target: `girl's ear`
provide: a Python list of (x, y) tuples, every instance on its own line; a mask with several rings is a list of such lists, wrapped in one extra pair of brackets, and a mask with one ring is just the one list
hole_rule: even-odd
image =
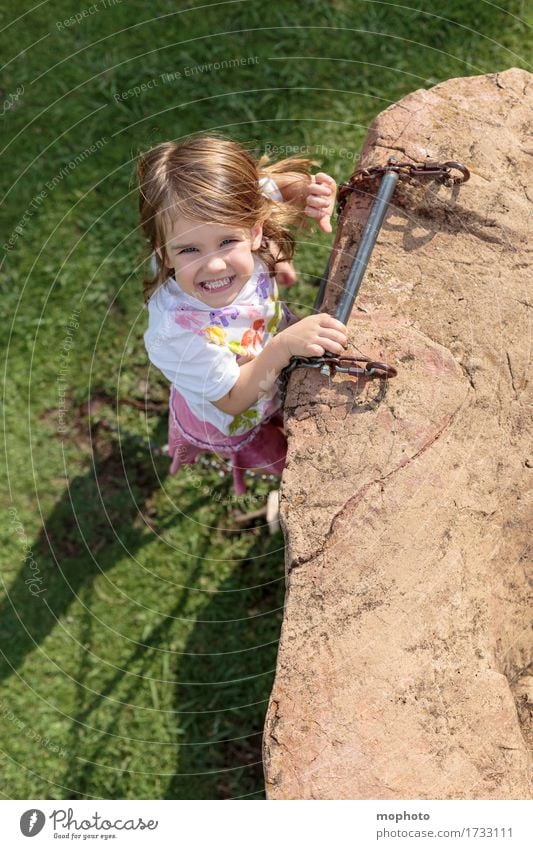
[(261, 244), (263, 236), (263, 226), (260, 222), (252, 228), (251, 233), (252, 238), (251, 249), (254, 250), (258, 250)]

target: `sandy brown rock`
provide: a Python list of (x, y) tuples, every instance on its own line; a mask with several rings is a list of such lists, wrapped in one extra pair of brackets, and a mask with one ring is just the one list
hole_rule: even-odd
[[(398, 185), (349, 323), (352, 354), (358, 352), (396, 364), (400, 373), (384, 390), (377, 382), (357, 387), (352, 379), (337, 374), (331, 383), (314, 371), (299, 369), (292, 376), (285, 413), (290, 448), (281, 491), (281, 519), (286, 541), (287, 598), (276, 676), (265, 725), (264, 758), (267, 795), (273, 799), (477, 799), (530, 798), (533, 689), (531, 598), (531, 411), (528, 379), (532, 304), (530, 259), (533, 75), (513, 68), (505, 73), (450, 80), (427, 91), (416, 91), (381, 114), (371, 128), (360, 160), (363, 166), (386, 162), (389, 155), (412, 160), (458, 160), (471, 168), (471, 180), (460, 188)], [(353, 193), (335, 241), (337, 251), (324, 308), (332, 313), (369, 209), (368, 196)]]

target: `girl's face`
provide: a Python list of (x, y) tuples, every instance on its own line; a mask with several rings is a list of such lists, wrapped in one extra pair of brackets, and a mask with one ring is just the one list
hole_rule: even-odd
[(251, 276), (254, 266), (253, 251), (259, 248), (262, 238), (262, 225), (258, 224), (251, 230), (225, 225), (202, 223), (185, 218), (179, 217), (167, 233), (166, 252), (169, 266), (174, 268), (176, 281), (184, 292), (215, 308), (230, 306)]

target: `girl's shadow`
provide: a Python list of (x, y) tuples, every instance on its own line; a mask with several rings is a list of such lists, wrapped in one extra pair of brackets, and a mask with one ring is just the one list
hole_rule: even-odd
[(262, 734), (268, 700), (273, 684), (279, 635), (283, 612), (285, 582), (283, 559), (280, 555), (281, 532), (270, 538), (263, 528), (262, 539), (250, 547), (249, 555), (213, 597), (190, 636), (181, 660), (175, 698), (176, 710), (189, 710), (194, 729), (181, 746), (178, 769), (169, 786), (169, 797), (179, 799), (264, 798), (264, 779), (262, 761)]
[[(272, 683), (283, 602), (283, 538), (258, 529), (250, 533), (250, 545), (240, 564), (202, 610), (183, 652), (174, 652), (172, 673), (176, 679), (170, 723), (178, 729), (175, 772), (163, 790), (154, 787), (153, 798), (225, 798), (249, 795), (258, 799), (264, 790), (261, 757), (262, 724)], [(152, 458), (126, 435), (103, 456), (95, 455), (92, 469), (72, 479), (32, 546), (33, 569), (27, 559), (0, 602), (1, 678), (6, 680), (20, 668), (30, 654), (40, 652), (43, 643), (77, 600), (101, 574), (109, 572), (125, 556), (121, 530), (127, 531), (127, 551), (132, 557), (154, 538), (138, 520), (153, 494), (163, 485), (170, 464), (167, 457)], [(70, 798), (99, 795), (98, 763), (106, 759), (106, 740), (112, 741), (120, 720), (122, 729), (138, 689), (149, 686), (155, 650), (170, 643), (174, 620), (183, 616), (201, 573), (203, 558), (209, 556), (209, 541), (207, 537), (195, 554), (187, 585), (168, 614), (135, 642), (128, 661), (115, 670), (96, 697), (86, 682), (94, 669), (94, 661), (83, 654), (76, 673), (77, 707), (66, 743), (69, 755), (62, 782)], [(131, 798), (127, 771), (106, 779), (110, 798)], [(90, 736), (84, 733), (93, 715), (106, 697), (112, 707), (106, 710), (107, 727)], [(95, 624), (91, 610), (85, 607), (82, 624), (89, 644)], [(195, 502), (186, 504), (189, 515), (206, 504), (206, 499), (197, 495)], [(162, 444), (167, 423), (163, 420), (154, 440)], [(143, 670), (128, 680), (126, 671), (129, 667)], [(132, 498), (123, 497), (126, 485), (131, 490)], [(131, 698), (124, 698), (124, 683)], [(112, 699), (120, 687), (120, 699)]]

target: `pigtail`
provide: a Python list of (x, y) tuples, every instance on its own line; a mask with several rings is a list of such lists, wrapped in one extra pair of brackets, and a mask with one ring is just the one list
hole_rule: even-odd
[[(311, 168), (320, 164), (317, 160), (305, 158), (293, 157), (286, 158), (269, 164), (270, 156), (264, 153), (257, 163), (259, 178), (266, 176), (271, 177), (275, 182), (277, 176), (291, 174), (295, 175), (295, 181), (300, 182), (302, 176), (307, 177), (311, 185), (313, 178), (311, 172)], [(310, 221), (301, 208), (287, 201), (283, 202), (298, 210), (294, 222), (297, 229), (309, 230), (311, 227)]]
[(311, 176), (311, 167), (320, 165), (320, 161), (304, 158), (290, 157), (268, 164), (271, 157), (267, 154), (263, 154), (258, 161), (257, 166), (261, 176), (270, 176), (275, 180), (276, 174), (295, 173)]
[[(269, 210), (263, 224), (263, 242), (258, 253), (273, 275), (276, 262), (293, 260), (296, 246), (294, 231), (307, 231), (311, 229), (311, 223), (301, 207), (286, 201), (280, 202), (266, 199)], [(318, 161), (305, 158), (290, 157), (269, 164), (270, 156), (264, 153), (257, 162), (258, 180), (265, 176), (270, 177), (276, 182), (276, 176), (282, 174), (292, 174), (306, 176), (312, 182), (311, 168), (320, 165)]]

